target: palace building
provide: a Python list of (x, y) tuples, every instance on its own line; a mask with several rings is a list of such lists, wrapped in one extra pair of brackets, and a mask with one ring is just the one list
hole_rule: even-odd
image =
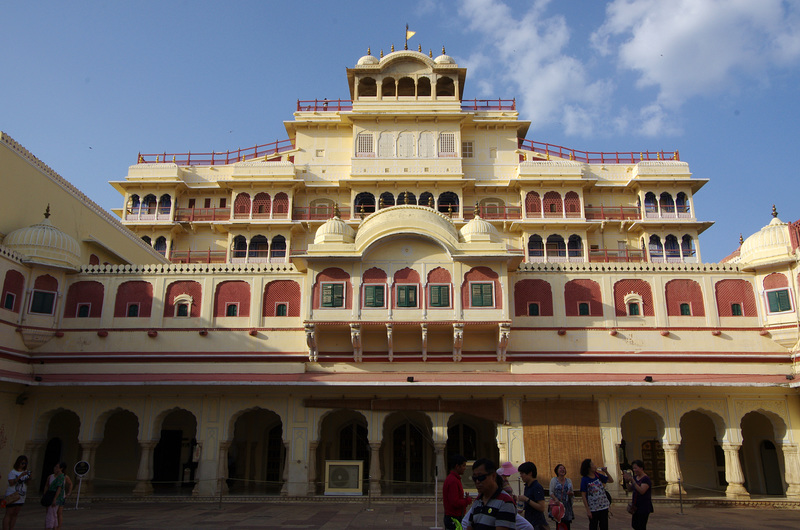
[(632, 459), (642, 459), (660, 494), (714, 494), (742, 500), (756, 494), (800, 498), (800, 407), (796, 379), (800, 224), (780, 222), (776, 214), (722, 263), (704, 263), (700, 236), (712, 224), (701, 217), (703, 177), (695, 177), (676, 151), (591, 153), (526, 139), (530, 123), (520, 117), (513, 99), (464, 100), (466, 73), (450, 56), (404, 50), (365, 56), (346, 72), (350, 98), (298, 101), (283, 140), (230, 152), (141, 154), (115, 186), (123, 206), (110, 215), (5, 133), (0, 142), (0, 176), (7, 196), (0, 220), (0, 457), (7, 468), (18, 454), (28, 454), (38, 477), (46, 477), (56, 460), (89, 462), (83, 494), (149, 496), (180, 492), (186, 495), (429, 495), (445, 476), (447, 454), (537, 463), (543, 483), (556, 463), (564, 463), (575, 481), (583, 458), (605, 463), (615, 478)]

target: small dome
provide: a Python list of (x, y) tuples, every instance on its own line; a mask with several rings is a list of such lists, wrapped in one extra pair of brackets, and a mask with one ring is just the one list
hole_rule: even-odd
[(460, 229), (460, 233), (465, 242), (469, 243), (474, 242), (500, 242), (501, 240), (499, 233), (496, 228), (487, 221), (477, 215)]
[(4, 240), (5, 246), (27, 257), (30, 262), (46, 265), (72, 269), (76, 270), (80, 268), (81, 251), (78, 242), (72, 237), (53, 226), (49, 218), (49, 207), (43, 221), (37, 224), (11, 232)]
[(442, 54), (434, 59), (434, 63), (437, 64), (456, 64), (453, 58), (448, 55)]
[(742, 265), (766, 265), (791, 259), (792, 248), (788, 223), (782, 222), (775, 213), (772, 221), (758, 232), (747, 238), (741, 245), (739, 261)]
[(371, 55), (365, 55), (358, 60), (357, 64), (358, 66), (371, 65), (376, 65), (380, 63), (379, 59)]
[(317, 229), (314, 240), (314, 244), (327, 243), (346, 243), (350, 244), (354, 243), (356, 234), (354, 229), (348, 225), (337, 215), (330, 219)]

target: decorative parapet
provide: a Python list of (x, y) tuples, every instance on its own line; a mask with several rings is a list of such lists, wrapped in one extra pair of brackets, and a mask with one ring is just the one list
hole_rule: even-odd
[(24, 256), (0, 244), (0, 256), (6, 258), (20, 264), (24, 263), (23, 262)]
[(535, 272), (539, 273), (550, 272), (562, 273), (567, 272), (606, 272), (610, 273), (619, 272), (692, 272), (696, 273), (715, 272), (724, 272), (737, 273), (742, 271), (738, 264), (720, 263), (697, 263), (693, 264), (687, 263), (530, 263), (526, 262), (519, 265), (518, 272)]
[(139, 275), (206, 274), (237, 273), (262, 273), (285, 274), (297, 274), (298, 272), (293, 263), (285, 264), (255, 263), (221, 263), (215, 264), (193, 263), (185, 264), (153, 264), (131, 265), (85, 265), (81, 267), (81, 273), (92, 275), (122, 274)]

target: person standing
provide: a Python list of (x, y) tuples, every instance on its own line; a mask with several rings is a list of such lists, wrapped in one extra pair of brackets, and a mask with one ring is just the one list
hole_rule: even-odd
[(72, 487), (72, 482), (65, 474), (68, 465), (64, 462), (60, 462), (54, 466), (54, 473), (48, 477), (47, 482), (46, 489), (55, 493), (51, 506), (47, 507), (45, 528), (60, 530), (63, 522), (63, 507), (65, 503), (65, 497), (71, 493)]
[(9, 472), (8, 479), (8, 485), (3, 503), (6, 509), (2, 525), (2, 530), (13, 530), (15, 526), (18, 515), (26, 499), (27, 485), (32, 473), (28, 469), (28, 458), (24, 455), (20, 455), (16, 460), (13, 469)]
[(580, 490), (587, 515), (590, 521), (590, 530), (608, 530), (608, 512), (611, 504), (605, 490), (604, 484), (609, 483), (613, 483), (613, 478), (608, 475), (607, 468), (603, 467), (599, 468), (591, 459), (585, 459), (582, 463), (580, 469), (580, 473), (582, 477)]
[(524, 517), (533, 526), (534, 530), (543, 530), (548, 528), (548, 524), (544, 514), (547, 507), (543, 488), (537, 480), (538, 473), (535, 464), (531, 462), (525, 462), (518, 467), (519, 474), (525, 485), (523, 493), (518, 496), (518, 500), (523, 503), (524, 509)]
[(494, 462), (488, 459), (478, 459), (473, 465), (473, 474), (472, 479), (476, 486), (478, 494), (469, 516), (468, 530), (492, 530), (502, 528), (515, 529), (516, 509), (512, 497), (502, 490), (502, 481), (498, 482), (498, 477), (496, 471), (497, 467)]
[(473, 502), (470, 496), (464, 492), (461, 477), (466, 469), (466, 458), (461, 455), (451, 455), (448, 461), (449, 473), (444, 482), (443, 488), (444, 520), (444, 526), (445, 530), (462, 530), (461, 521), (466, 512), (466, 508)]
[(631, 463), (633, 475), (626, 472), (623, 473), (626, 489), (633, 492), (631, 505), (633, 506), (632, 521), (631, 525), (634, 530), (646, 530), (647, 523), (650, 513), (654, 512), (651, 498), (652, 490), (652, 483), (649, 477), (645, 474), (643, 461), (639, 460), (635, 460)]
[(552, 502), (560, 502), (564, 507), (564, 515), (558, 523), (567, 530), (570, 530), (570, 524), (574, 517), (573, 505), (574, 493), (572, 481), (566, 475), (566, 469), (563, 464), (559, 464), (554, 468), (555, 476), (551, 480), (549, 486), (549, 492)]

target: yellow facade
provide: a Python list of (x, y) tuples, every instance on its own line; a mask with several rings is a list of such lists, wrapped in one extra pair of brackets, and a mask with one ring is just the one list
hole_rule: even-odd
[[(633, 459), (644, 458), (659, 489), (669, 495), (715, 491), (737, 500), (756, 495), (800, 496), (800, 411), (794, 379), (798, 334), (798, 227), (777, 219), (752, 236), (724, 264), (701, 261), (699, 235), (712, 224), (697, 216), (695, 196), (704, 183), (675, 152), (588, 153), (527, 140), (528, 122), (520, 120), (513, 100), (463, 101), (466, 72), (449, 57), (399, 50), (379, 59), (368, 54), (347, 72), (351, 100), (302, 101), (286, 127), (288, 141), (223, 153), (140, 155), (123, 180), (111, 183), (123, 196), (118, 223), (6, 135), (0, 149), (2, 180), (17, 199), (1, 217), (0, 276), (4, 282), (0, 305), (1, 461), (26, 452), (38, 470), (54, 459), (86, 460), (93, 466), (85, 482), (96, 497), (119, 492), (146, 496), (176, 489), (197, 495), (246, 494), (314, 495), (337, 490), (325, 477), (331, 462), (362, 461), (365, 486), (350, 488), (376, 495), (430, 493), (450, 453), (519, 463), (532, 458), (543, 472), (564, 461), (574, 480), (583, 457), (604, 462), (614, 474)], [(35, 181), (43, 193), (31, 197), (21, 183)], [(40, 219), (49, 202), (53, 219)]]

